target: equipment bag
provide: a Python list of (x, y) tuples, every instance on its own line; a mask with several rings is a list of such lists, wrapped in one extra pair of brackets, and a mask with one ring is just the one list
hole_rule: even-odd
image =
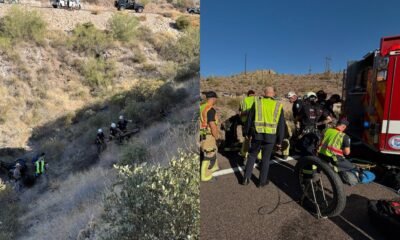
[(375, 174), (373, 172), (366, 170), (362, 170), (360, 173), (359, 179), (360, 177), (360, 182), (366, 184), (364, 183), (369, 183), (374, 181), (375, 179)]
[[(389, 236), (398, 236), (400, 233), (400, 198), (390, 200), (370, 200), (368, 203), (368, 214), (373, 224)], [(397, 239), (396, 237), (392, 239)]]

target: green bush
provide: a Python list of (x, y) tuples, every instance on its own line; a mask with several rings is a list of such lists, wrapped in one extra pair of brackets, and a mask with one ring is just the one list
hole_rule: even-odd
[(177, 0), (175, 6), (179, 8), (186, 8), (191, 6), (193, 2), (191, 1), (193, 0)]
[(12, 46), (11, 41), (9, 38), (3, 37), (0, 36), (0, 50), (1, 50), (7, 53), (12, 50)]
[(116, 70), (115, 63), (111, 61), (107, 61), (103, 59), (89, 58), (91, 59), (87, 60), (85, 64), (82, 64), (81, 71), (84, 77), (87, 84), (92, 87), (97, 88), (105, 87), (111, 85), (113, 81), (113, 79), (116, 75)]
[(119, 14), (114, 14), (112, 18), (110, 19), (108, 23), (108, 27), (114, 39), (124, 42), (128, 42), (134, 39), (134, 38), (136, 34), (139, 23), (138, 19), (135, 16), (122, 13), (117, 13)]
[(119, 163), (119, 165), (123, 166), (128, 165), (140, 164), (144, 162), (148, 159), (149, 155), (147, 151), (147, 146), (144, 145), (144, 144), (137, 141), (133, 141), (123, 147), (121, 157)]
[(177, 75), (176, 73), (175, 81), (180, 82), (188, 80), (194, 77), (198, 77), (199, 76), (200, 66), (199, 58), (198, 58), (193, 61), (187, 64), (182, 65), (178, 70)]
[(78, 24), (73, 31), (70, 39), (70, 43), (69, 43), (74, 51), (83, 52), (89, 54), (98, 56), (104, 52), (108, 48), (112, 45), (111, 39), (105, 32), (100, 30), (95, 27), (92, 23), (88, 22), (83, 24)]
[(101, 238), (106, 239), (199, 239), (200, 204), (199, 193), (199, 174), (198, 167), (199, 157), (197, 153), (180, 152), (179, 155), (171, 160), (168, 166), (149, 166), (144, 164), (131, 167), (117, 167), (120, 173), (120, 180), (114, 187), (111, 192), (105, 199), (105, 212), (102, 219), (108, 224)]
[(178, 30), (184, 30), (188, 29), (191, 25), (191, 21), (190, 20), (187, 16), (183, 15), (179, 17), (176, 21), (176, 26)]
[(176, 41), (170, 40), (166, 42), (160, 48), (160, 54), (164, 59), (178, 62), (180, 63), (193, 61), (193, 59), (199, 57), (200, 53), (200, 33), (198, 28), (191, 28), (186, 31), (186, 33)]
[(41, 43), (44, 39), (46, 31), (46, 24), (37, 11), (32, 11), (22, 10), (17, 7), (12, 7), (8, 12), (5, 17), (0, 20), (0, 36), (8, 38), (14, 41), (32, 41), (37, 43)]

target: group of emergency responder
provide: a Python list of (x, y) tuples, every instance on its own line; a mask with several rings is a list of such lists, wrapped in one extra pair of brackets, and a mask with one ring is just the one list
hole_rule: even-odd
[[(268, 174), (271, 157), (275, 150), (280, 150), (285, 159), (289, 154), (289, 150), (303, 156), (318, 156), (322, 159), (330, 162), (337, 172), (350, 170), (356, 167), (349, 161), (344, 157), (350, 154), (350, 138), (344, 132), (349, 124), (346, 118), (339, 118), (333, 111), (334, 104), (341, 102), (340, 95), (334, 94), (328, 99), (326, 94), (322, 89), (316, 93), (308, 91), (302, 99), (293, 91), (289, 92), (286, 97), (292, 105), (292, 113), (295, 125), (295, 129), (290, 140), (284, 138), (288, 128), (285, 119), (282, 102), (276, 101), (274, 87), (265, 87), (263, 96), (257, 96), (254, 90), (249, 90), (246, 97), (240, 103), (239, 112), (244, 140), (239, 154), (246, 159), (244, 176), (242, 181), (242, 185), (248, 185), (257, 157), (261, 158), (261, 167), (258, 187), (263, 187), (269, 184)], [(201, 161), (201, 181), (208, 181), (213, 180), (212, 174), (219, 169), (217, 159), (218, 143), (222, 142), (218, 128), (219, 122), (215, 108), (218, 96), (214, 91), (204, 92), (206, 100), (200, 104), (200, 139)], [(312, 178), (312, 169), (305, 169), (304, 174), (309, 174)], [(328, 124), (334, 125), (328, 128)]]
[[(127, 132), (128, 131), (127, 127), (128, 123), (132, 123), (132, 120), (129, 120), (125, 119), (123, 115), (120, 115), (117, 124), (113, 122), (110, 127), (109, 132), (109, 136), (108, 141), (115, 139), (120, 143), (123, 141), (123, 137)], [(106, 137), (104, 133), (102, 128), (99, 128), (97, 132), (96, 138), (95, 142), (98, 148), (98, 152), (100, 152), (105, 148), (106, 144)]]
[[(10, 164), (0, 161), (0, 166), (8, 171), (10, 179), (11, 179), (14, 185), (14, 189), (19, 192), (22, 186), (22, 182), (24, 178), (30, 175), (34, 175), (35, 179), (43, 175), (48, 179), (47, 171), (48, 165), (45, 159), (45, 153), (41, 153), (33, 157), (32, 162), (33, 167), (34, 165), (34, 173), (29, 173), (28, 167), (24, 159), (17, 159), (14, 163)], [(112, 123), (109, 131), (110, 133), (108, 141), (115, 139), (122, 143), (124, 135), (128, 132), (127, 125), (133, 120), (127, 120), (121, 115), (117, 124)], [(95, 142), (98, 147), (98, 150), (104, 149), (104, 146), (106, 146), (106, 138), (104, 133), (102, 129), (98, 129)]]
[(45, 152), (35, 155), (32, 159), (32, 165), (34, 166), (32, 174), (26, 163), (26, 160), (22, 159), (18, 159), (12, 164), (7, 164), (4, 162), (0, 162), (2, 168), (6, 169), (8, 171), (10, 179), (12, 180), (14, 187), (15, 191), (20, 191), (22, 186), (23, 179), (26, 179), (31, 176), (38, 178), (43, 175), (47, 178), (48, 176), (47, 174), (48, 164), (45, 160)]

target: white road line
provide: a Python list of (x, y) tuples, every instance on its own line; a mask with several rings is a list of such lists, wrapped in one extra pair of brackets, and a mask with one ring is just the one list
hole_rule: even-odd
[[(225, 169), (214, 172), (213, 175), (214, 177), (221, 176), (229, 174), (236, 172), (240, 172), (244, 171), (244, 166), (239, 166), (235, 168), (233, 168)], [(285, 162), (295, 160), (294, 158), (290, 157), (289, 157), (285, 160), (281, 158), (277, 157), (274, 158), (277, 160), (272, 160), (270, 163), (270, 165), (281, 162)], [(256, 167), (258, 166), (257, 162), (254, 167)]]

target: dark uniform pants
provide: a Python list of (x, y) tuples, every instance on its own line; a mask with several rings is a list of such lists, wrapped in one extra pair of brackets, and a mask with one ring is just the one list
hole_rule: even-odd
[(245, 170), (245, 178), (249, 178), (251, 177), (254, 166), (257, 156), (261, 149), (262, 153), (262, 158), (260, 178), (260, 184), (265, 184), (268, 178), (269, 166), (270, 161), (273, 150), (275, 144), (253, 139), (251, 142), (251, 145), (249, 151), (249, 155)]

